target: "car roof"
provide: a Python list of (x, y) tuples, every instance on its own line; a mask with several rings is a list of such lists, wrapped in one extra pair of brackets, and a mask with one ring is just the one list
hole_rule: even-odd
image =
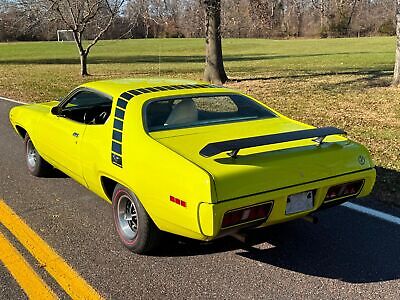
[(132, 79), (128, 79), (117, 79), (105, 80), (90, 82), (81, 85), (80, 87), (82, 87), (96, 90), (105, 94), (113, 96), (120, 95), (128, 91), (146, 88), (176, 86), (182, 86), (189, 85), (185, 89), (191, 89), (190, 85), (200, 85), (196, 87), (209, 88), (214, 89), (220, 87), (199, 81), (179, 79), (173, 79), (151, 78), (144, 78)]

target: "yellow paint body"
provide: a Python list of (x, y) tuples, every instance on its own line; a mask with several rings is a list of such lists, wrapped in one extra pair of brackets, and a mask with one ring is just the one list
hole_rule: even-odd
[[(239, 158), (233, 159), (224, 153), (208, 158), (200, 156), (199, 151), (209, 143), (241, 138), (309, 129), (314, 127), (290, 119), (268, 108), (276, 114), (277, 118), (150, 132), (146, 131), (143, 116), (146, 104), (153, 99), (183, 95), (226, 94), (241, 94), (230, 89), (217, 87), (189, 88), (148, 92), (132, 97), (124, 110), (122, 152), (123, 167), (111, 163), (112, 136), (115, 118), (114, 114), (118, 99), (128, 91), (151, 87), (178, 85), (199, 84), (198, 82), (178, 80), (131, 80), (127, 79), (92, 82), (80, 86), (109, 95), (113, 100), (111, 115), (104, 125), (87, 125), (53, 115), (50, 111), (59, 102), (53, 102), (15, 107), (10, 111), (10, 119), (15, 129), (27, 131), (40, 155), (55, 167), (67, 174), (107, 201), (112, 201), (103, 188), (101, 177), (106, 177), (127, 187), (135, 193), (155, 223), (161, 230), (196, 239), (209, 240), (221, 235), (221, 224), (225, 211), (273, 200), (274, 204), (270, 217), (262, 226), (288, 221), (307, 215), (310, 211), (285, 216), (286, 199), (289, 195), (311, 190), (316, 190), (313, 212), (322, 205), (329, 186), (361, 179), (366, 180), (358, 197), (369, 195), (375, 181), (375, 169), (368, 151), (361, 145), (341, 136), (326, 137), (325, 143), (318, 147), (312, 140), (308, 139), (240, 150)], [(187, 202), (186, 208), (170, 201), (170, 195)], [(79, 132), (79, 138), (73, 138), (72, 132)]]

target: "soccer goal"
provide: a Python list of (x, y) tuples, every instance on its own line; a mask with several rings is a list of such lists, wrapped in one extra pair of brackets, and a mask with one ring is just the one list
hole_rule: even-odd
[(74, 41), (73, 32), (72, 30), (57, 30), (57, 38), (58, 42), (69, 41)]

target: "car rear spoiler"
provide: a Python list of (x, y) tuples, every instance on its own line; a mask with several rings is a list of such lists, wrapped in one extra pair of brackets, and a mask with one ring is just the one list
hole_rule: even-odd
[(317, 143), (318, 146), (322, 144), (324, 139), (329, 135), (346, 134), (346, 132), (340, 129), (333, 127), (324, 127), (322, 128), (308, 129), (304, 130), (289, 132), (245, 138), (211, 143), (206, 145), (199, 153), (204, 157), (211, 157), (223, 152), (231, 151), (227, 154), (235, 159), (238, 153), (241, 149), (250, 148), (259, 146), (275, 144), (311, 138), (316, 138), (312, 140)]

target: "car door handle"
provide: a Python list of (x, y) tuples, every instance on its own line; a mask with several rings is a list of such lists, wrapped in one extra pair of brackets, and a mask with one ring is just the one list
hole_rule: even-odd
[(79, 137), (79, 133), (75, 132), (72, 134), (74, 138), (75, 136), (76, 138)]

